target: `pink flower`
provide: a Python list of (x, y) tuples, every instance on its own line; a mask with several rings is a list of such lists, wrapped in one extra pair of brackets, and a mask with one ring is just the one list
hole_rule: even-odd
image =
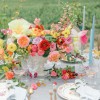
[(65, 49), (65, 50), (67, 53), (71, 53), (73, 49), (72, 46), (67, 46)]
[(33, 52), (37, 52), (38, 50), (38, 49), (37, 45), (32, 45), (32, 50)]
[(60, 56), (60, 55), (58, 51), (54, 51), (50, 53), (48, 57), (49, 61), (57, 62), (59, 60)]
[(39, 57), (40, 56), (44, 55), (45, 52), (43, 50), (39, 50), (38, 53)]
[(71, 37), (67, 37), (69, 38), (65, 39), (65, 43), (68, 44), (72, 43), (72, 38)]
[(80, 40), (83, 45), (85, 45), (88, 41), (88, 39), (86, 35), (88, 31), (87, 30), (83, 30), (82, 32), (81, 30)]
[(33, 39), (32, 44), (39, 44), (43, 39), (41, 37), (37, 37)]
[(36, 52), (31, 52), (30, 54), (31, 56), (35, 56), (36, 54)]
[(55, 51), (56, 49), (56, 43), (52, 42), (50, 46), (50, 51)]
[(40, 18), (35, 18), (34, 23), (35, 25), (39, 25), (40, 23)]
[(52, 71), (51, 74), (52, 77), (56, 77), (57, 75), (58, 74), (54, 71)]
[(1, 31), (4, 35), (11, 34), (12, 34), (12, 30), (8, 29), (1, 29)]
[(34, 82), (31, 86), (32, 89), (36, 90), (38, 87)]
[(64, 80), (70, 79), (69, 78), (69, 74), (67, 73), (63, 75), (62, 78)]

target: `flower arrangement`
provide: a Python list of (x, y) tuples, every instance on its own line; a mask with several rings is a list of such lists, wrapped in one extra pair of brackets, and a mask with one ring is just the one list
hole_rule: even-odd
[[(52, 24), (50, 30), (46, 30), (42, 24), (40, 23), (40, 19), (36, 18), (34, 21), (34, 25), (33, 23), (30, 23), (23, 19), (18, 19), (14, 20), (9, 23), (8, 24), (9, 27), (10, 28), (1, 30), (4, 34), (5, 35), (7, 35), (7, 40), (4, 40), (0, 39), (0, 60), (3, 60), (4, 62), (4, 64), (11, 64), (13, 69), (13, 66), (17, 66), (17, 60), (23, 57), (30, 55), (33, 57), (37, 55), (45, 57), (48, 57), (48, 60), (52, 62), (57, 62), (61, 57), (61, 52), (65, 52), (67, 54), (75, 53), (77, 51), (75, 51), (73, 42), (74, 42), (72, 35), (72, 31), (71, 30), (73, 29), (73, 25), (71, 23), (67, 24), (67, 23), (60, 22), (57, 24)], [(81, 35), (75, 34), (78, 36), (79, 40), (78, 42), (82, 42), (80, 43), (85, 44), (87, 43), (87, 39), (86, 35), (87, 31), (81, 31)], [(6, 74), (6, 77), (11, 79), (11, 77), (7, 77), (8, 74), (12, 76), (14, 75), (11, 72)], [(54, 71), (50, 73), (53, 75), (54, 73), (56, 77), (56, 72)], [(66, 73), (65, 77), (68, 76), (67, 78), (69, 77)], [(79, 52), (78, 50), (77, 52)], [(63, 75), (62, 77), (64, 77)]]

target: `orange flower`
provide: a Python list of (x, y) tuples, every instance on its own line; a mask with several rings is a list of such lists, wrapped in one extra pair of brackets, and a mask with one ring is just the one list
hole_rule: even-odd
[(11, 57), (13, 54), (13, 52), (9, 51), (8, 52), (8, 53)]
[(29, 53), (31, 52), (32, 48), (32, 44), (30, 44), (27, 49)]
[(10, 80), (10, 79), (14, 78), (14, 73), (10, 71), (8, 72), (6, 72), (5, 75), (6, 79)]
[(25, 36), (21, 36), (17, 41), (18, 45), (22, 48), (24, 48), (28, 46), (30, 41), (30, 40), (27, 36), (23, 35)]
[(0, 49), (0, 60), (2, 60), (4, 56), (4, 49)]

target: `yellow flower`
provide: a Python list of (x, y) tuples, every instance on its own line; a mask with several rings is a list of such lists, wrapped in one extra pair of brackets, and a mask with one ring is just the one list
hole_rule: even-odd
[(8, 43), (7, 49), (8, 51), (13, 52), (17, 49), (17, 48), (16, 44), (12, 43), (10, 43), (9, 45)]
[(56, 32), (51, 31), (50, 35), (51, 34), (54, 38), (58, 38), (56, 37), (60, 36), (60, 34)]
[(13, 59), (12, 57), (8, 56), (5, 54), (4, 57), (4, 61), (7, 63), (11, 63)]
[(9, 70), (10, 69), (6, 66), (4, 66), (1, 68), (5, 71), (3, 72), (8, 72)]
[(64, 36), (65, 37), (67, 38), (70, 34), (71, 33), (72, 25), (69, 25), (62, 33)]
[(0, 48), (4, 47), (3, 46), (4, 40), (0, 39)]

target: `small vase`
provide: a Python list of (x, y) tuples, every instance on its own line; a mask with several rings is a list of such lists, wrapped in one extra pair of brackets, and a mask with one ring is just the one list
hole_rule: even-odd
[(32, 74), (33, 76), (36, 71), (38, 74), (38, 76), (45, 76), (46, 74), (46, 72), (44, 72), (44, 65), (47, 61), (47, 57), (44, 57), (36, 55), (37, 56), (31, 57), (33, 56), (29, 56), (21, 61), (21, 63), (22, 67), (27, 66), (29, 70)]

